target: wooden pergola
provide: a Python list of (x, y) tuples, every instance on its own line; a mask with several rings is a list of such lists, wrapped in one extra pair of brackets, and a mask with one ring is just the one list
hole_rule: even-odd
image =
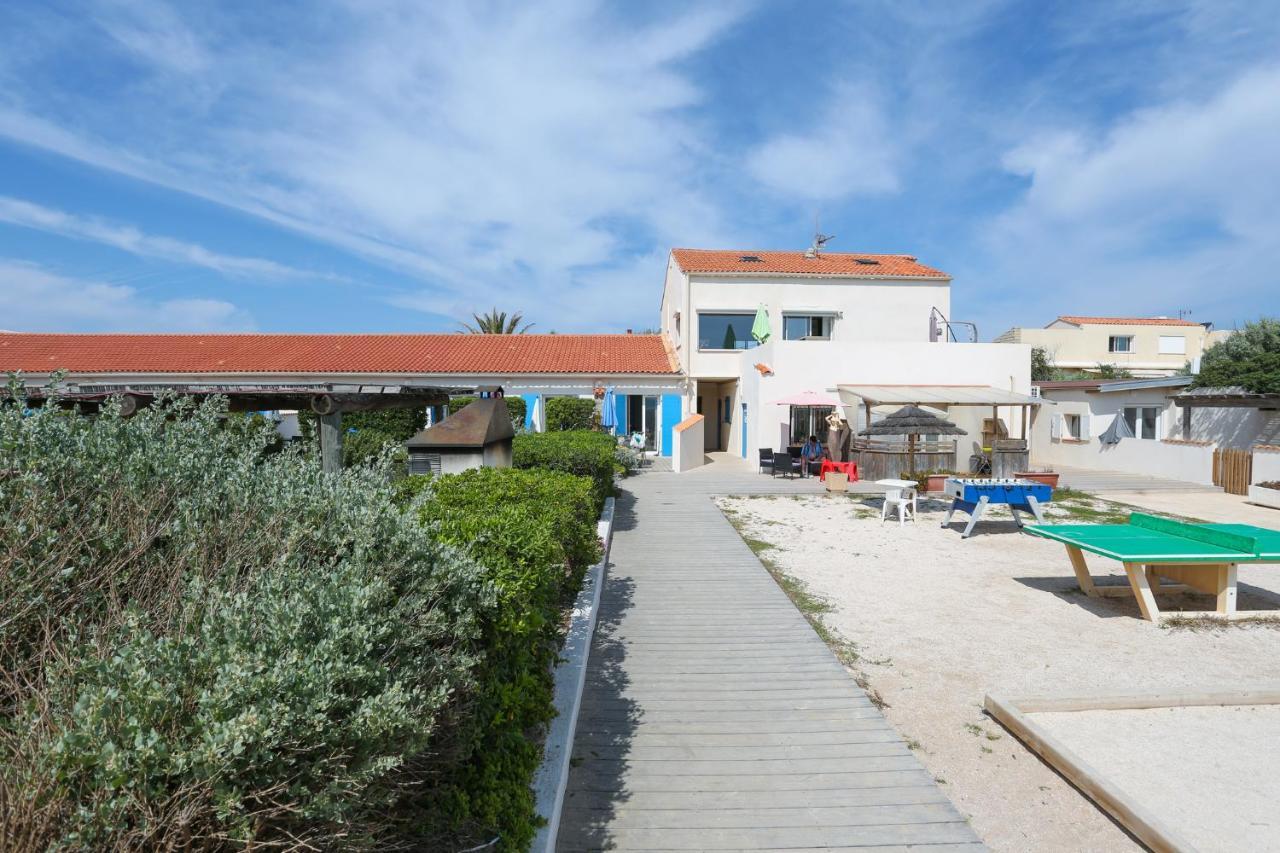
[[(58, 388), (56, 396), (60, 403), (96, 407), (112, 397), (121, 397), (123, 414), (129, 415), (154, 402), (159, 395), (169, 393), (191, 396), (221, 395), (227, 397), (230, 412), (244, 412), (290, 410), (308, 410), (318, 415), (322, 468), (332, 473), (341, 470), (343, 432), (342, 413), (421, 407), (446, 404), (450, 394), (469, 389), (428, 386), (374, 384), (237, 382), (172, 381), (160, 383), (69, 383)], [(38, 400), (48, 395), (47, 387), (33, 385), (27, 387), (28, 399)]]

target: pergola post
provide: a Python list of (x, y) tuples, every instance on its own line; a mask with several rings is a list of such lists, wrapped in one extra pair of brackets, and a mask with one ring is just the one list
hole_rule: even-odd
[(342, 470), (342, 416), (340, 411), (335, 411), (328, 414), (319, 415), (319, 428), (322, 470), (329, 473), (336, 473)]

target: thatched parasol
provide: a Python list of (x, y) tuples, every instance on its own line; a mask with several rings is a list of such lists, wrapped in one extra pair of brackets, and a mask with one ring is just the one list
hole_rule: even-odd
[(909, 471), (915, 473), (915, 440), (917, 435), (928, 434), (951, 435), (963, 435), (968, 434), (951, 422), (921, 408), (913, 406), (906, 406), (859, 431), (859, 435), (867, 436), (886, 435), (908, 435)]

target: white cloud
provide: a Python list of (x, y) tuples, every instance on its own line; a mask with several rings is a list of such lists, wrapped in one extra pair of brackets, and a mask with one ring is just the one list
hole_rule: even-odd
[(1019, 284), (1017, 292), (1006, 290), (1002, 297), (1016, 302), (1024, 324), (1036, 322), (1027, 312), (1038, 310), (1047, 318), (1059, 313), (1164, 313), (1184, 307), (1197, 308), (1196, 319), (1211, 320), (1233, 306), (1255, 305), (1258, 312), (1275, 303), (1275, 270), (1280, 267), (1280, 144), (1280, 67), (1255, 68), (1203, 99), (1172, 101), (1125, 115), (1101, 133), (1045, 130), (1004, 156), (1005, 169), (1030, 181), (1020, 202), (989, 224), (988, 247), (999, 265), (985, 275)]
[(803, 133), (783, 132), (767, 140), (747, 155), (747, 168), (751, 175), (770, 189), (787, 198), (817, 200), (836, 200), (856, 195), (893, 192), (899, 188), (898, 167), (901, 141), (896, 139), (874, 93), (867, 87), (843, 85), (837, 87), (821, 111), (821, 117), (813, 128)]
[[(183, 51), (199, 57), (207, 84), (193, 101), (187, 67), (176, 68), (149, 48), (174, 39), (171, 25), (127, 38), (139, 59), (152, 58), (138, 92), (120, 86), (108, 110), (85, 97), (76, 102), (75, 123), (30, 104), (0, 113), (0, 133), (247, 210), (411, 273), (429, 283), (436, 303), (470, 307), (495, 302), (533, 315), (560, 304), (578, 272), (610, 264), (622, 250), (618, 230), (639, 231), (667, 244), (726, 233), (719, 206), (702, 194), (697, 167), (707, 144), (687, 112), (703, 98), (681, 65), (719, 37), (737, 18), (737, 7), (697, 10), (656, 23), (609, 21), (603, 4), (581, 0), (547, 6), (391, 3), (375, 7), (335, 5), (309, 18), (282, 51), (275, 33), (222, 39), (213, 25), (190, 51), (185, 45), (195, 28), (183, 28)], [(583, 288), (569, 304), (599, 315), (615, 302), (614, 295)], [(568, 329), (580, 325), (573, 310), (553, 322)], [(652, 288), (657, 271), (642, 283)]]
[(9, 259), (0, 259), (0, 315), (7, 331), (234, 331), (250, 329), (254, 325), (248, 315), (229, 302), (207, 299), (151, 299), (132, 287), (61, 275), (35, 264)]
[(145, 233), (132, 226), (73, 214), (7, 196), (0, 196), (0, 222), (39, 230), (65, 237), (99, 243), (137, 255), (201, 267), (229, 275), (260, 278), (332, 278), (328, 275), (314, 274), (266, 259), (222, 254), (195, 243)]

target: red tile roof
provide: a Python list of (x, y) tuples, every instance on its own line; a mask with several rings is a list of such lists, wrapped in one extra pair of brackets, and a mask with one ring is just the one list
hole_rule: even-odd
[(1157, 317), (1151, 318), (1099, 317), (1069, 316), (1058, 316), (1057, 321), (1062, 321), (1078, 325), (1141, 325), (1164, 326), (1196, 326), (1201, 324), (1196, 322), (1182, 319)]
[[(919, 263), (914, 256), (893, 254), (858, 254), (821, 252), (816, 258), (806, 258), (804, 252), (792, 251), (715, 250), (676, 248), (671, 253), (683, 271), (697, 273), (746, 273), (853, 277), (868, 278), (915, 278), (950, 279), (949, 274)], [(742, 260), (747, 257), (760, 260)]]
[(64, 334), (0, 333), (0, 373), (22, 370), (26, 373), (46, 373), (60, 369), (75, 373), (337, 373), (483, 374), (568, 373), (577, 374), (672, 374), (678, 372), (660, 335), (616, 335), (532, 334), (516, 335), (426, 334)]

